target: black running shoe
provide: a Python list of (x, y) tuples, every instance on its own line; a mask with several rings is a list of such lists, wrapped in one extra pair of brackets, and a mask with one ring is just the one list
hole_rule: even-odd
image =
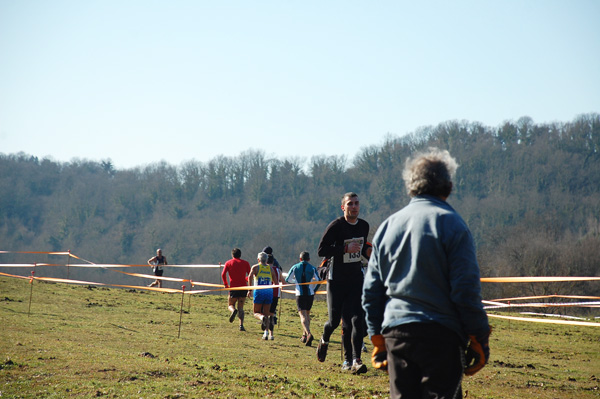
[(354, 374), (359, 374), (366, 373), (367, 371), (367, 367), (365, 364), (364, 365), (360, 359), (355, 359), (351, 367), (351, 373)]
[(234, 309), (229, 318), (229, 322), (232, 323), (235, 319), (236, 315), (237, 317), (238, 310), (236, 309)]
[(269, 324), (269, 320), (268, 316), (264, 316), (264, 314), (261, 320), (261, 330), (265, 331), (266, 330), (267, 330)]
[(313, 339), (314, 341), (314, 337), (313, 335), (309, 333), (309, 335), (307, 337), (306, 341), (305, 346), (311, 347), (312, 345)]
[(319, 341), (319, 344), (317, 350), (317, 357), (319, 362), (324, 362), (326, 358), (327, 355), (328, 343), (323, 342), (323, 341), (322, 337)]

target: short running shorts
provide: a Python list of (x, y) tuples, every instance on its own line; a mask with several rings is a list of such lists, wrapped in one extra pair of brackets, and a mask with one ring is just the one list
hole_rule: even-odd
[(229, 291), (230, 297), (231, 298), (244, 298), (247, 296), (248, 290), (232, 290), (234, 291)]
[(273, 291), (271, 287), (270, 289), (266, 289), (254, 290), (254, 303), (257, 304), (271, 304), (273, 299)]
[(313, 305), (314, 299), (314, 295), (299, 295), (301, 296), (296, 296), (297, 307), (298, 311), (303, 311), (301, 310), (309, 311), (311, 310)]

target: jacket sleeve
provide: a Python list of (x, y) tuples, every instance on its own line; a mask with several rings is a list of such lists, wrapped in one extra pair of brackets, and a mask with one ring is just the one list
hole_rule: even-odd
[(296, 282), (295, 275), (295, 266), (292, 266), (292, 267), (288, 273), (288, 275), (285, 279), (286, 282), (289, 283), (294, 283)]
[(361, 254), (364, 258), (369, 259), (368, 253), (368, 249), (371, 248), (372, 250), (372, 245), (368, 240), (368, 236), (370, 229), (368, 222), (364, 221), (364, 226), (365, 224), (364, 231), (365, 229), (364, 238), (364, 243), (362, 247)]
[(362, 301), (362, 305), (366, 315), (367, 331), (370, 336), (381, 334), (382, 330), (382, 325), (384, 318), (385, 307), (387, 302), (386, 290), (381, 277), (378, 262), (378, 256), (374, 247), (371, 256), (365, 276), (363, 287)]
[(489, 331), (489, 326), (486, 312), (483, 308), (481, 293), (481, 286), (479, 268), (476, 258), (475, 246), (470, 231), (466, 228), (460, 233), (454, 235), (452, 242), (449, 243), (448, 254), (449, 270), (450, 274), (451, 298), (458, 312), (461, 323), (464, 330), (467, 335), (475, 335), (484, 334)]

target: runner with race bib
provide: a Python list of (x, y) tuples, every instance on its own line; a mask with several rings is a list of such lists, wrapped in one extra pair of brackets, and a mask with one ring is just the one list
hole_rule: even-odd
[(351, 335), (351, 340), (344, 340), (345, 359), (352, 372), (358, 374), (366, 372), (368, 368), (361, 362), (361, 354), (364, 332), (364, 315), (361, 305), (363, 275), (361, 257), (369, 258), (370, 252), (370, 247), (366, 245), (370, 225), (364, 220), (358, 218), (360, 209), (358, 195), (354, 193), (348, 193), (343, 196), (341, 207), (345, 216), (337, 218), (328, 225), (318, 247), (318, 256), (332, 258), (332, 263), (327, 278), (327, 299), (329, 319), (324, 326), (324, 330), (317, 349), (317, 357), (320, 362), (325, 362), (330, 337), (343, 318), (344, 322), (344, 332)]

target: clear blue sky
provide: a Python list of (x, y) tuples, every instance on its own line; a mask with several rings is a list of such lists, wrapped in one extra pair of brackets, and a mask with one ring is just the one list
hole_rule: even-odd
[(219, 155), (234, 156), (249, 149), (260, 149), (279, 159), (320, 155), (347, 155), (350, 160), (363, 147), (381, 144), (387, 135), (401, 136), (423, 127), (451, 120), (477, 121), (493, 128), (506, 121), (529, 115), (535, 123), (568, 122), (581, 113), (600, 112), (600, 0), (409, 1), (256, 1), (0, 0), (0, 154), (22, 152), (67, 163), (73, 159), (111, 160), (117, 169), (129, 168), (163, 160), (175, 166), (192, 159), (205, 162)]

